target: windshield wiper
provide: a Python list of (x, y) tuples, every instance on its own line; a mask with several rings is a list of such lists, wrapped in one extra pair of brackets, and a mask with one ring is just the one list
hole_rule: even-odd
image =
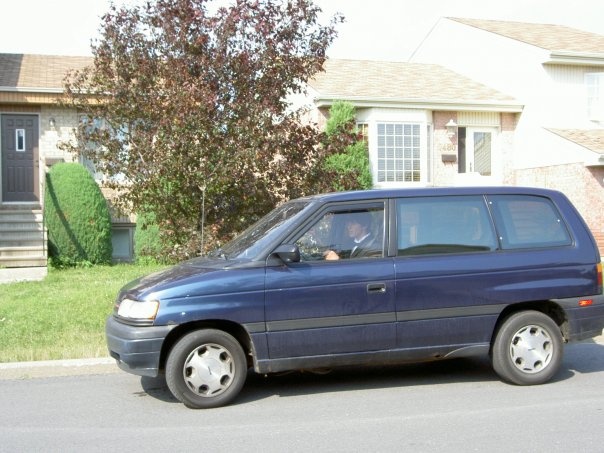
[(225, 260), (227, 260), (227, 257), (222, 248), (217, 248), (211, 255), (212, 257), (216, 257)]

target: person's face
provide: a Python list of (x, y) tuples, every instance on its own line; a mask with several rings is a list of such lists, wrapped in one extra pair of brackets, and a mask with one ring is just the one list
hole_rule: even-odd
[(355, 221), (349, 221), (346, 225), (348, 234), (350, 238), (356, 239), (360, 239), (365, 233), (365, 228), (359, 223)]

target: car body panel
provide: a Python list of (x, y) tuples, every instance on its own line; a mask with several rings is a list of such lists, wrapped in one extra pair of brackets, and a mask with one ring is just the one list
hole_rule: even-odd
[[(119, 358), (120, 366), (130, 372), (151, 375), (160, 371), (168, 351), (161, 348), (161, 337), (143, 332), (156, 330), (160, 336), (189, 331), (205, 321), (217, 326), (240, 326), (248, 340), (241, 339), (247, 346), (256, 371), (267, 372), (304, 368), (360, 364), (377, 364), (441, 359), (488, 353), (498, 323), (504, 314), (528, 305), (562, 311), (565, 320), (561, 328), (569, 341), (600, 334), (604, 325), (604, 300), (597, 272), (600, 257), (593, 237), (572, 205), (562, 193), (540, 189), (499, 187), (437, 188), (363, 191), (319, 195), (302, 199), (304, 206), (300, 213), (271, 230), (271, 242), (254, 256), (239, 255), (237, 259), (221, 258), (196, 259), (138, 280), (123, 288), (117, 299), (160, 300), (160, 309), (152, 326), (131, 325), (115, 315), (108, 320), (106, 330), (111, 355)], [(419, 197), (483, 197), (490, 210), (491, 200), (502, 195), (543, 197), (559, 210), (559, 221), (569, 232), (570, 241), (562, 246), (480, 251), (397, 256), (397, 221), (395, 200)], [(281, 247), (288, 251), (298, 236), (329, 206), (363, 205), (384, 204), (384, 218), (390, 220), (384, 231), (384, 255), (380, 258), (342, 260), (338, 262), (318, 261), (285, 262), (270, 251)], [(592, 303), (582, 308), (578, 305), (582, 297), (591, 297)], [(132, 347), (138, 338), (154, 346)], [(498, 224), (492, 223), (493, 232), (501, 234)]]

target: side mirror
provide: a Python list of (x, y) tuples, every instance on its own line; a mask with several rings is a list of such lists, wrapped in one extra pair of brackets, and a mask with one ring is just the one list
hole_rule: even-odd
[(299, 249), (297, 245), (290, 244), (286, 244), (278, 247), (273, 251), (273, 255), (278, 256), (285, 264), (300, 262), (300, 253)]

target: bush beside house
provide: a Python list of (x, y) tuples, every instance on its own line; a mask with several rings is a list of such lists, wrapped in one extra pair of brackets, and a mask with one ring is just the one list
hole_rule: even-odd
[(49, 253), (52, 265), (59, 266), (70, 266), (87, 263), (94, 264), (107, 264), (111, 262), (112, 254), (111, 229), (111, 218), (107, 203), (99, 187), (89, 173), (82, 165), (74, 163), (60, 163), (53, 166), (47, 175), (46, 180), (44, 211), (45, 220), (48, 231)]
[(368, 153), (367, 144), (360, 135), (356, 125), (356, 114), (355, 107), (350, 102), (338, 101), (330, 108), (329, 115), (325, 128), (328, 146), (333, 146), (344, 151), (330, 155), (326, 160), (326, 168), (334, 172), (338, 177), (333, 180), (333, 190), (369, 189), (373, 186)]
[(137, 262), (161, 262), (162, 252), (163, 248), (158, 224), (156, 222), (156, 216), (152, 211), (145, 213), (138, 213), (137, 218), (136, 227), (134, 235), (134, 251)]

